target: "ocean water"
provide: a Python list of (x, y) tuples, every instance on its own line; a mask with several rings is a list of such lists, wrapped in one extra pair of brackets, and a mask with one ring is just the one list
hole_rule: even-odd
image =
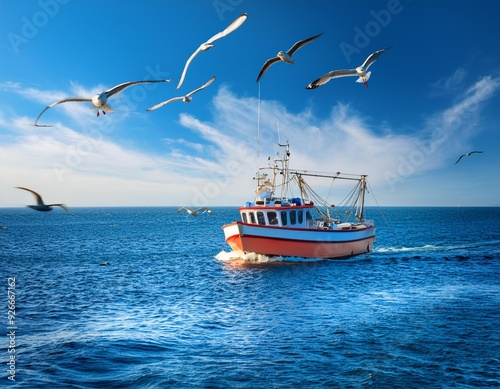
[(220, 226), (239, 218), (236, 208), (213, 208), (215, 214), (192, 217), (171, 207), (159, 208), (77, 208), (41, 213), (25, 208), (0, 210), (0, 260), (0, 288), (3, 301), (0, 316), (4, 336), (0, 337), (1, 387), (40, 388), (462, 388), (500, 387), (500, 208), (369, 208), (366, 215), (378, 223), (377, 240), (373, 252), (347, 260), (304, 261), (262, 257), (233, 259)]

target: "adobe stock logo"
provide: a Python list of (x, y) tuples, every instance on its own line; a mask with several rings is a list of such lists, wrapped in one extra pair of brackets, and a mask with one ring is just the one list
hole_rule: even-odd
[(390, 24), (393, 19), (393, 16), (401, 13), (404, 8), (400, 0), (389, 0), (386, 9), (382, 9), (378, 11), (372, 10), (370, 12), (372, 19), (367, 22), (362, 29), (356, 25), (353, 30), (355, 34), (353, 40), (353, 45), (344, 41), (339, 45), (348, 63), (351, 63), (351, 55), (361, 53), (361, 50), (368, 46), (373, 38), (377, 37), (382, 31), (385, 28)]
[(222, 22), (224, 19), (224, 14), (227, 12), (233, 12), (237, 6), (241, 4), (244, 0), (214, 0), (212, 4), (219, 17), (219, 18)]
[(60, 10), (60, 5), (65, 5), (71, 0), (39, 0), (38, 3), (40, 9), (34, 13), (29, 17), (24, 16), (21, 18), (22, 26), (19, 34), (14, 32), (10, 32), (6, 35), (15, 54), (19, 53), (19, 47), (26, 44), (37, 35), (40, 30), (48, 24), (50, 20), (58, 14)]

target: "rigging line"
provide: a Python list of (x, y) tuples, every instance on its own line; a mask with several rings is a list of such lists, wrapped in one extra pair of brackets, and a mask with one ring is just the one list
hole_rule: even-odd
[(281, 145), (280, 136), (279, 120), (277, 116), (276, 117), (276, 124), (278, 139), (278, 145)]
[(333, 177), (332, 180), (330, 187), (330, 188), (325, 199), (326, 204), (327, 203), (330, 203), (329, 199), (333, 186), (333, 185), (335, 181), (335, 177)]
[[(346, 174), (338, 172), (334, 176), (330, 174), (318, 174), (320, 173), (315, 174), (311, 171), (305, 170), (292, 170), (291, 173), (294, 173), (306, 176), (316, 177), (323, 178), (334, 178), (342, 180), (345, 180), (360, 181), (360, 178), (356, 178), (346, 177), (345, 178)], [(349, 176), (353, 176), (355, 175), (351, 175)]]
[(395, 240), (400, 247), (401, 245), (401, 244), (392, 226), (387, 220), (374, 194), (370, 184), (367, 182), (368, 188), (369, 186), (369, 191), (374, 199), (375, 202), (378, 208), (379, 212), (382, 216), (383, 219), (385, 223), (389, 228)]
[(261, 98), (260, 83), (258, 83), (258, 124), (257, 129), (258, 133), (257, 140), (257, 156), (259, 159), (260, 155), (260, 118), (261, 102)]
[[(327, 201), (324, 199), (316, 192), (312, 188), (301, 176), (301, 174), (295, 173), (292, 177), (296, 180), (302, 195), (309, 199), (314, 201), (316, 209), (320, 215), (327, 218), (330, 207)], [(340, 207), (337, 205), (334, 210), (334, 214), (338, 215), (342, 219), (348, 220), (352, 216), (358, 197), (355, 195), (359, 192), (360, 182), (355, 186), (341, 203)], [(316, 205), (320, 205), (327, 210), (327, 214), (326, 214)]]
[(356, 184), (356, 185), (344, 199), (341, 204), (345, 204), (343, 206), (344, 209), (343, 212), (347, 219), (351, 218), (354, 212), (358, 199), (359, 199), (360, 183)]
[(345, 198), (338, 203), (337, 206), (349, 208), (353, 207), (352, 206), (352, 200), (356, 194), (358, 190), (359, 183), (351, 189), (351, 190), (345, 197)]

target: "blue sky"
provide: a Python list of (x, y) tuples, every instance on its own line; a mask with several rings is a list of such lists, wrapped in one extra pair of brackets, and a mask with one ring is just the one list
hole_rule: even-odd
[[(500, 1), (452, 1), (216, 0), (120, 0), (0, 0), (0, 207), (15, 207), (34, 202), (28, 193), (13, 188), (21, 185), (38, 191), (46, 202), (63, 202), (70, 206), (242, 205), (254, 197), (254, 171), (272, 155), (278, 139), (291, 142), (291, 167), (313, 170), (368, 174), (372, 194), (367, 199), (368, 205), (426, 205), (467, 206), (500, 205), (500, 51)], [(125, 81), (172, 78), (174, 82), (132, 87), (108, 100), (114, 111), (98, 118), (88, 103), (65, 103), (47, 110), (40, 121), (54, 127), (36, 127), (32, 125), (44, 107), (64, 97), (90, 97)], [(331, 70), (358, 67), (371, 52), (391, 46), (373, 66), (368, 89), (351, 77), (336, 79), (317, 89), (307, 91), (304, 86)], [(223, 29), (244, 12), (249, 16), (240, 28), (215, 43), (215, 47), (194, 57), (181, 89), (175, 89), (185, 63), (198, 46)], [(280, 50), (288, 50), (294, 42), (322, 33), (321, 37), (294, 53), (295, 64), (275, 63), (257, 84), (256, 79), (262, 64)], [(183, 96), (216, 75), (214, 84), (194, 95), (190, 104), (177, 101), (149, 113), (145, 109), (172, 97)], [(485, 151), (455, 164), (460, 155), (473, 150)]]

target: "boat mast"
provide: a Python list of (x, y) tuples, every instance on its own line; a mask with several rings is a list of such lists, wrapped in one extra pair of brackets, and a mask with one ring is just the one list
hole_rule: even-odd
[(366, 189), (366, 175), (362, 175), (360, 181), (360, 187), (357, 204), (358, 202), (358, 207), (357, 214), (355, 215), (357, 220), (362, 223), (364, 212), (365, 191)]
[(285, 155), (281, 155), (281, 165), (282, 163), (281, 170), (282, 179), (281, 188), (281, 198), (285, 197), (287, 193), (288, 171), (288, 165), (290, 153), (289, 148), (289, 143), (290, 142), (286, 141), (286, 144), (282, 144), (278, 143), (279, 148), (280, 147), (286, 147)]

